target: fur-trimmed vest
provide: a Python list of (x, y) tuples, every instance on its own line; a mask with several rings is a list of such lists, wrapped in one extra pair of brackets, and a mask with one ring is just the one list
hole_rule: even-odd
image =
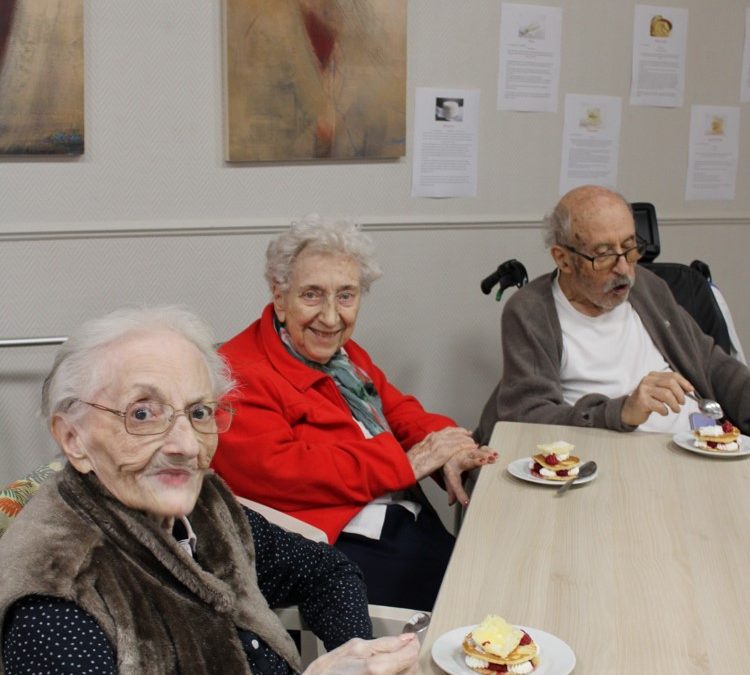
[(190, 521), (198, 539), (195, 561), (182, 549), (176, 540), (150, 517), (126, 507), (106, 491), (92, 473), (83, 475), (68, 466), (59, 474), (45, 483), (23, 511), (0, 543), (0, 568), (3, 577), (0, 593), (0, 632), (7, 610), (18, 598), (33, 594), (56, 596), (77, 603), (97, 620), (117, 654), (119, 674), (156, 675), (171, 673), (251, 673), (236, 629), (251, 630), (299, 671), (299, 656), (291, 639), (262, 595), (257, 585), (254, 544), (246, 516), (220, 478), (208, 473)]

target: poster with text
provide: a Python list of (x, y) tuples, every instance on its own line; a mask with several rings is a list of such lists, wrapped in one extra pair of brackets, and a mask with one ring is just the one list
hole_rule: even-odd
[(687, 43), (688, 10), (680, 8), (643, 5), (636, 5), (635, 12), (630, 99), (630, 104), (646, 106), (677, 107), (682, 106), (685, 86), (685, 70)]

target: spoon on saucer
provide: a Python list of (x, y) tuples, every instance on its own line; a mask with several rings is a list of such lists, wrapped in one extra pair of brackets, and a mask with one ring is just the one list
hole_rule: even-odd
[(590, 476), (596, 472), (597, 468), (596, 462), (592, 461), (588, 461), (580, 466), (578, 474), (574, 477), (562, 484), (557, 490), (557, 496), (564, 494), (571, 486), (575, 482), (583, 478)]
[(699, 409), (703, 414), (712, 419), (718, 420), (724, 416), (723, 411), (719, 403), (711, 399), (701, 397), (698, 393), (694, 391), (692, 392), (686, 392), (685, 395), (691, 398), (698, 403)]

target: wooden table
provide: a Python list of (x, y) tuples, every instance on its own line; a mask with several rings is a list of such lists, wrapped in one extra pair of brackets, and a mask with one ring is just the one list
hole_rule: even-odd
[[(671, 436), (638, 432), (627, 434), (594, 429), (499, 422), (490, 444), (501, 453), (497, 463), (482, 470), (436, 603), (433, 618), (420, 655), (419, 673), (442, 673), (429, 656), (433, 641), (450, 629), (479, 622), (487, 613), (497, 613), (511, 622), (537, 628), (556, 635), (569, 644), (577, 656), (576, 675), (623, 675), (649, 673), (689, 675), (750, 673), (750, 458), (721, 459), (693, 454), (671, 443)], [(599, 472), (596, 479), (556, 498), (555, 489), (518, 480), (505, 471), (510, 461), (533, 454), (537, 444), (559, 440), (572, 442), (582, 460), (595, 459)]]

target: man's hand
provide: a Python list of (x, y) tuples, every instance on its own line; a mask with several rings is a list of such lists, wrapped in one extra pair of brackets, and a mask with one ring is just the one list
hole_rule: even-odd
[(429, 434), (420, 442), (414, 445), (406, 454), (412, 466), (416, 479), (420, 480), (441, 468), (457, 453), (476, 450), (478, 446), (467, 429), (456, 427), (448, 427)]
[(414, 673), (419, 649), (419, 643), (414, 634), (405, 634), (400, 636), (390, 636), (371, 640), (353, 639), (313, 661), (302, 675), (392, 675)]
[(685, 402), (685, 393), (695, 390), (692, 384), (680, 374), (670, 371), (655, 371), (647, 374), (640, 382), (636, 388), (627, 398), (621, 412), (621, 418), (623, 423), (633, 426), (637, 426), (645, 422), (653, 411), (665, 417), (671, 411), (677, 413)]

